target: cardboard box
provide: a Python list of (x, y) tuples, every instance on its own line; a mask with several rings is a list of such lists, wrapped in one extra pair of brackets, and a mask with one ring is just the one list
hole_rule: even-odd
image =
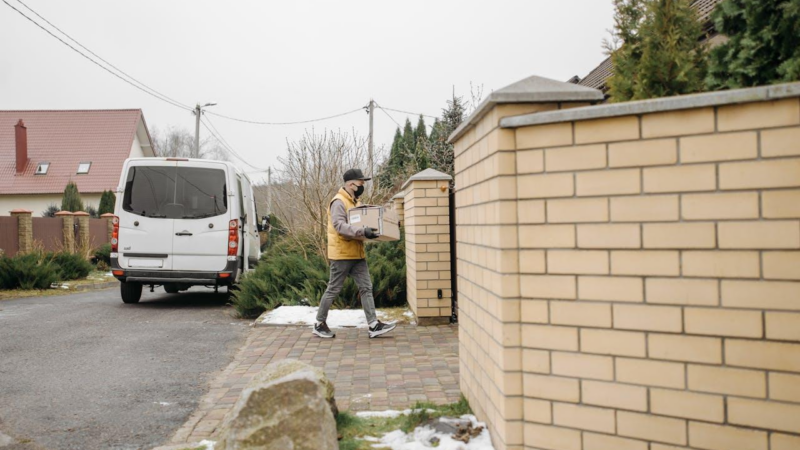
[(393, 210), (382, 207), (384, 206), (364, 205), (348, 210), (348, 220), (351, 225), (367, 227), (377, 229), (380, 236), (376, 239), (372, 240), (363, 239), (369, 241), (395, 241), (400, 239), (399, 217)]

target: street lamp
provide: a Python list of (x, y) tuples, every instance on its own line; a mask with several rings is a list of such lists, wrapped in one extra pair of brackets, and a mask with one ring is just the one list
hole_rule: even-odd
[(203, 112), (203, 108), (214, 106), (218, 103), (210, 102), (203, 105), (197, 103), (193, 113), (196, 117), (196, 123), (194, 153), (193, 157), (199, 158), (200, 154), (199, 149), (199, 142), (200, 120), (201, 116)]

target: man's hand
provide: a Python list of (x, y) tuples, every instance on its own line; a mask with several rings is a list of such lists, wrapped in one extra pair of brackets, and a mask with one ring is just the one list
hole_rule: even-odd
[(381, 235), (377, 234), (378, 229), (373, 228), (365, 227), (364, 232), (365, 237), (369, 239), (375, 239), (379, 237)]

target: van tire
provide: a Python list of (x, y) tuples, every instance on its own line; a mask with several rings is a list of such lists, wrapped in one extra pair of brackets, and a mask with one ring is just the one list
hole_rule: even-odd
[(120, 282), (120, 289), (122, 301), (127, 304), (131, 304), (138, 303), (141, 297), (142, 291), (142, 284), (133, 282)]
[(179, 288), (176, 284), (165, 284), (163, 287), (165, 291), (166, 292), (170, 294), (175, 294), (179, 293), (180, 289)]

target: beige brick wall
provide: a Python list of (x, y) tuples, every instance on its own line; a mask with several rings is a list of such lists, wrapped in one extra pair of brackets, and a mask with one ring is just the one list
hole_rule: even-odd
[[(405, 194), (402, 202), (406, 249), (407, 285), (407, 298), (409, 306), (416, 318), (418, 324), (423, 325), (439, 323), (448, 323), (452, 312), (452, 303), (449, 209), (449, 181), (418, 180), (410, 182), (405, 188)], [(443, 293), (439, 299), (439, 289)]]
[[(800, 99), (786, 99), (503, 129), (496, 126), (505, 106), (500, 106), (456, 142), (457, 229), (461, 378), (462, 390), (480, 419), (487, 421), (498, 449), (594, 450), (599, 449), (800, 449)], [(541, 110), (556, 109), (558, 105), (527, 105)]]

